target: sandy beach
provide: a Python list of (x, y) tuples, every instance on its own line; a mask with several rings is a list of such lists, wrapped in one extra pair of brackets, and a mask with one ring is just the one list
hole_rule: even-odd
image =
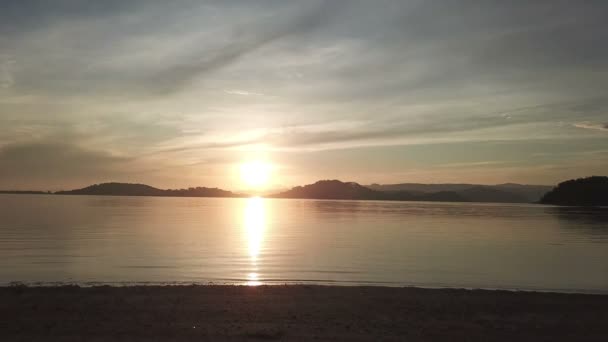
[(59, 287), (33, 287), (17, 286), (0, 288), (0, 341), (194, 341), (288, 340), (377, 341), (605, 341), (608, 334), (608, 296), (600, 295), (468, 290), (370, 287), (342, 287), (298, 285), (249, 287), (243, 286), (214, 286), (209, 286)]

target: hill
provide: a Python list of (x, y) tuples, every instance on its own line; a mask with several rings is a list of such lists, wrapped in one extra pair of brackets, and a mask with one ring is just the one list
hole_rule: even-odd
[[(411, 183), (383, 185), (375, 184), (368, 186), (364, 186), (354, 182), (344, 182), (337, 180), (322, 180), (315, 183), (297, 187), (269, 196), (275, 198), (341, 199), (360, 200), (424, 201), (463, 202), (529, 203), (538, 202), (541, 194), (550, 188), (545, 186), (522, 185), (516, 184), (505, 184), (489, 186), (485, 185), (461, 184), (415, 184)], [(92, 185), (79, 189), (54, 192), (59, 195), (93, 195), (116, 196), (157, 196), (180, 197), (243, 197), (243, 195), (216, 188), (201, 187), (182, 189), (161, 189), (143, 184), (138, 184), (112, 182)], [(14, 193), (43, 193), (41, 192), (10, 192)]]
[(456, 192), (461, 196), (472, 202), (486, 202), (509, 203), (523, 203), (530, 202), (526, 197), (518, 194), (507, 191), (497, 189), (492, 187), (482, 186), (477, 186), (469, 188)]
[(527, 202), (531, 202), (532, 203), (537, 202), (548, 192), (553, 188), (553, 186), (545, 185), (529, 185), (525, 184), (506, 183), (488, 187), (495, 188), (498, 190), (504, 191), (512, 193), (525, 197)]
[(593, 176), (591, 177), (569, 180), (559, 184), (542, 198), (540, 202), (544, 204), (579, 206), (608, 206), (608, 177), (602, 176)]
[(143, 184), (116, 183), (105, 183), (92, 185), (84, 188), (66, 191), (59, 191), (54, 194), (61, 195), (96, 195), (119, 196), (157, 196), (180, 197), (237, 197), (239, 196), (229, 191), (216, 188), (210, 188), (200, 187), (184, 189), (170, 189), (166, 190), (160, 189)]
[(0, 190), (0, 194), (51, 194), (51, 192), (39, 191), (20, 190)]
[(164, 191), (147, 185), (141, 184), (117, 183), (103, 183), (89, 186), (84, 188), (66, 191), (59, 191), (55, 194), (68, 195), (113, 195), (136, 196), (161, 196)]
[[(409, 193), (415, 197), (411, 200), (424, 201), (429, 201), (452, 202), (469, 202), (469, 200), (458, 193), (453, 191), (438, 191), (440, 192), (426, 193), (419, 193), (415, 194)], [(399, 197), (403, 198), (399, 200), (406, 200), (408, 199), (403, 199), (408, 192), (402, 192), (397, 193)]]
[(384, 193), (370, 189), (353, 182), (342, 182), (338, 180), (322, 180), (315, 183), (303, 186), (298, 186), (286, 191), (270, 196), (277, 198), (298, 198), (321, 199), (383, 199)]
[(431, 192), (409, 191), (381, 191), (369, 188), (353, 182), (342, 182), (338, 180), (324, 180), (308, 185), (295, 187), (290, 190), (276, 194), (270, 197), (281, 198), (333, 199), (370, 200), (416, 201), (473, 202), (471, 201), (484, 202), (527, 202), (524, 197), (494, 189), (479, 187), (466, 188), (461, 191), (443, 191)]
[(371, 189), (379, 191), (401, 191), (425, 193), (452, 192), (460, 195), (468, 201), (479, 202), (520, 202), (529, 203), (538, 202), (543, 195), (552, 189), (552, 186), (538, 185), (526, 185), (510, 183), (495, 185), (463, 184), (428, 184), (406, 183), (398, 184), (374, 184), (367, 186)]

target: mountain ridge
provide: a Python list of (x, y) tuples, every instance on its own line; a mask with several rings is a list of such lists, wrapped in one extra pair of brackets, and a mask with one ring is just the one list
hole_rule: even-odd
[[(354, 200), (424, 201), (465, 202), (525, 203), (537, 203), (542, 195), (537, 194), (544, 189), (551, 189), (547, 186), (533, 186), (509, 183), (496, 185), (454, 184), (429, 184), (407, 183), (382, 185), (376, 184), (365, 186), (355, 182), (344, 182), (333, 178), (333, 180), (321, 180), (314, 183), (296, 187), (266, 196), (270, 198), (298, 198), (321, 199)], [(130, 183), (109, 182), (96, 184), (82, 188), (64, 191), (58, 191), (52, 194), (62, 195), (134, 196), (191, 197), (246, 197), (246, 194), (237, 193), (217, 188), (198, 187), (183, 189), (161, 189), (144, 184), (136, 183)]]
[(473, 186), (462, 190), (429, 192), (396, 190), (388, 191), (382, 191), (367, 187), (354, 182), (344, 182), (337, 180), (322, 180), (311, 184), (300, 186), (269, 196), (275, 198), (297, 198), (320, 199), (338, 199), (371, 200), (414, 201), (437, 201), (460, 202), (486, 202), (509, 203), (532, 203), (526, 197), (501, 190), (479, 186)]
[(61, 195), (90, 195), (113, 196), (150, 196), (173, 197), (237, 197), (241, 196), (228, 191), (217, 188), (198, 187), (185, 189), (160, 189), (145, 184), (133, 183), (126, 183), (110, 182), (91, 185), (83, 188), (65, 191), (58, 191), (54, 194)]
[(379, 184), (375, 183), (367, 186), (372, 189), (382, 191), (414, 191), (430, 193), (444, 191), (453, 191), (458, 192), (473, 188), (480, 189), (484, 189), (488, 191), (497, 190), (521, 197), (520, 201), (529, 202), (538, 202), (542, 196), (553, 188), (553, 186), (543, 185), (534, 185), (511, 183), (507, 183), (492, 185), (461, 183), (439, 183), (435, 184), (413, 183)]

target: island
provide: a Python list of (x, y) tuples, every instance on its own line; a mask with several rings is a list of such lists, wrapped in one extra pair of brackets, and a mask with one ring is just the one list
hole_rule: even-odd
[(232, 193), (232, 192), (216, 188), (197, 187), (185, 189), (169, 189), (165, 190), (156, 188), (145, 184), (135, 184), (110, 182), (112, 183), (105, 183), (92, 185), (84, 188), (66, 191), (59, 191), (54, 193), (58, 195), (93, 195), (116, 196), (157, 196), (180, 197), (242, 197), (242, 195)]
[[(495, 185), (465, 184), (418, 184), (412, 183), (390, 184), (374, 184), (365, 186), (355, 182), (346, 182), (335, 179), (333, 180), (322, 180), (302, 186), (297, 186), (288, 190), (264, 196), (271, 198), (331, 199), (336, 200), (372, 200), (407, 201), (464, 202), (523, 203), (538, 203), (542, 195), (553, 187), (541, 185), (503, 184)], [(124, 196), (200, 197), (248, 197), (256, 194), (237, 193), (218, 188), (200, 187), (193, 187), (182, 189), (162, 189), (145, 184), (112, 182), (96, 184), (73, 190), (51, 192), (35, 191), (0, 191), (7, 194), (40, 194), (73, 195)]]
[(608, 206), (608, 177), (604, 176), (592, 176), (585, 178), (573, 179), (560, 183), (552, 190), (543, 196), (539, 203), (546, 204), (572, 206)]
[[(415, 201), (469, 202), (521, 203), (531, 203), (535, 201), (530, 196), (530, 188), (524, 185), (511, 186), (512, 190), (500, 189), (495, 186), (474, 185), (452, 186), (446, 183), (443, 187), (430, 185), (426, 187), (419, 185), (415, 187), (401, 187), (397, 185), (374, 185), (367, 187), (354, 182), (344, 182), (337, 180), (322, 180), (315, 183), (302, 186), (298, 186), (286, 191), (270, 196), (276, 198), (334, 199), (365, 200)], [(539, 186), (532, 186), (537, 190)], [(405, 188), (409, 190), (400, 190)]]

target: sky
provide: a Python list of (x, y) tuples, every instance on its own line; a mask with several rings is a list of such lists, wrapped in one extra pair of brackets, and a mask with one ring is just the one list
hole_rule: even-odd
[(373, 183), (502, 183), (553, 184), (570, 178), (608, 174), (608, 13), (607, 1), (498, 1), (314, 0), (148, 1), (4, 0), (0, 5), (0, 189), (69, 189), (107, 181), (144, 183), (163, 188), (202, 186), (238, 190), (244, 187), (238, 176), (239, 164), (257, 160), (273, 165), (269, 187), (282, 188), (327, 179)]

